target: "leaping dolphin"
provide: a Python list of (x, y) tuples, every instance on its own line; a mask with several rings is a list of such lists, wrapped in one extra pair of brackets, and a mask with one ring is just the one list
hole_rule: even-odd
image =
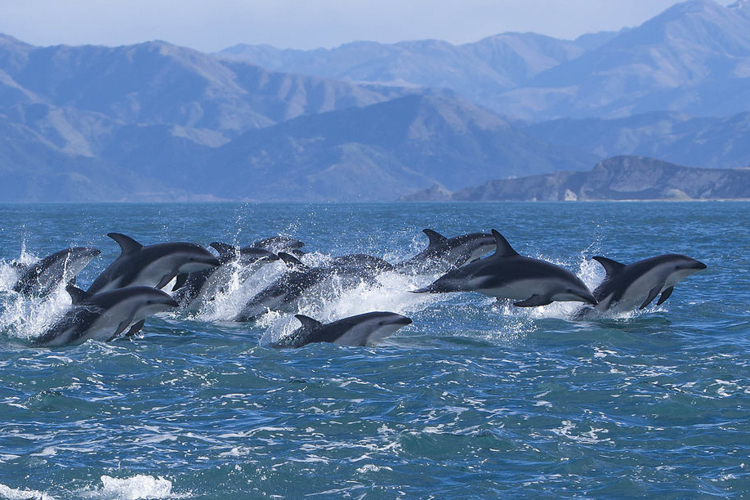
[(53, 291), (60, 283), (69, 283), (75, 280), (77, 275), (96, 257), (102, 253), (98, 249), (86, 247), (73, 247), (56, 252), (29, 266), (14, 285), (13, 290), (24, 295), (46, 295)]
[(644, 259), (628, 265), (600, 256), (592, 257), (605, 268), (606, 276), (604, 280), (594, 291), (594, 296), (598, 302), (594, 310), (620, 312), (646, 308), (660, 293), (661, 295), (656, 305), (664, 303), (672, 294), (674, 285), (699, 271), (708, 268), (705, 264), (687, 256), (676, 254), (667, 254), (660, 256)]
[(205, 248), (197, 244), (182, 242), (164, 243), (144, 246), (128, 236), (118, 233), (109, 233), (108, 236), (120, 245), (122, 252), (120, 256), (106, 268), (87, 290), (91, 294), (131, 286), (150, 286), (160, 289), (167, 285), (172, 279), (179, 275), (209, 269), (220, 265), (219, 260)]
[(546, 305), (556, 301), (578, 301), (596, 304), (596, 300), (583, 282), (569, 271), (548, 262), (519, 255), (499, 232), (492, 230), (496, 243), (496, 252), (491, 256), (468, 264), (460, 268), (452, 270), (427, 287), (415, 291), (414, 293), (435, 293), (473, 291), (494, 297), (519, 300), (513, 304), (520, 307), (529, 307)]
[(150, 287), (138, 286), (113, 290), (92, 295), (69, 285), (68, 290), (73, 302), (73, 308), (48, 330), (32, 343), (36, 346), (58, 346), (81, 343), (87, 340), (111, 341), (130, 328), (131, 333), (139, 330), (146, 318), (178, 306), (177, 302), (164, 292)]
[(472, 233), (448, 238), (431, 229), (423, 229), (429, 240), (429, 244), (423, 251), (407, 260), (395, 265), (396, 271), (410, 273), (425, 273), (446, 272), (454, 267), (458, 267), (478, 259), (495, 249), (495, 239), (492, 234), (478, 233)]
[(293, 256), (280, 251), (278, 256), (286, 263), (290, 270), (250, 299), (236, 317), (235, 321), (245, 322), (254, 320), (269, 311), (280, 311), (291, 312), (296, 301), (311, 288), (335, 277), (340, 278), (340, 285), (345, 288), (366, 281), (373, 281), (376, 275), (392, 269), (392, 265), (379, 258), (362, 254), (347, 255), (333, 258), (327, 265), (316, 267), (308, 267)]
[(349, 317), (328, 324), (324, 324), (312, 318), (299, 314), (295, 316), (300, 322), (301, 326), (289, 335), (282, 338), (270, 345), (276, 348), (298, 348), (311, 343), (325, 342), (353, 346), (360, 346), (373, 345), (392, 334), (404, 326), (413, 323), (410, 318), (392, 312), (372, 312)]
[(254, 248), (263, 249), (278, 254), (279, 252), (283, 252), (299, 256), (304, 253), (299, 249), (306, 245), (301, 241), (290, 237), (278, 235), (256, 241), (250, 245)]
[(212, 300), (235, 275), (241, 283), (249, 278), (259, 265), (279, 260), (278, 256), (270, 251), (252, 246), (239, 248), (219, 242), (214, 242), (209, 245), (218, 251), (220, 266), (201, 271), (178, 275), (176, 283), (173, 289), (177, 291), (173, 295), (183, 308), (195, 310), (202, 305)]

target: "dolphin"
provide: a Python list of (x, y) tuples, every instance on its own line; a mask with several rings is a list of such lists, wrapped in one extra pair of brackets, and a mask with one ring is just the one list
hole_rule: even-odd
[(685, 279), (696, 272), (708, 268), (705, 264), (687, 256), (676, 254), (667, 254), (641, 260), (628, 265), (600, 256), (592, 257), (604, 267), (606, 274), (604, 281), (595, 289), (594, 296), (599, 303), (593, 308), (598, 311), (606, 311), (621, 312), (645, 308), (661, 293), (656, 305), (661, 305), (671, 296), (675, 284)]
[(192, 309), (198, 309), (201, 305), (214, 299), (226, 284), (236, 273), (241, 283), (250, 277), (257, 266), (279, 260), (278, 256), (270, 251), (250, 246), (239, 248), (219, 242), (214, 242), (209, 245), (219, 252), (218, 260), (221, 266), (191, 273), (178, 275), (173, 291), (177, 290), (173, 297), (180, 303), (183, 308)]
[(492, 234), (480, 233), (471, 233), (450, 238), (446, 237), (431, 229), (423, 229), (429, 240), (428, 247), (418, 254), (403, 262), (396, 264), (396, 268), (399, 272), (416, 274), (422, 273), (445, 272), (455, 267), (460, 267), (468, 262), (475, 261), (496, 248), (495, 239)]
[(54, 253), (27, 267), (15, 284), (13, 290), (24, 295), (47, 295), (51, 292), (61, 283), (67, 283), (75, 281), (77, 275), (96, 257), (102, 253), (98, 249), (86, 247), (72, 247)]
[(556, 301), (578, 301), (596, 304), (596, 300), (584, 283), (571, 272), (551, 263), (519, 255), (499, 232), (492, 230), (496, 243), (496, 251), (493, 255), (448, 272), (429, 286), (415, 291), (414, 293), (433, 293), (474, 291), (493, 297), (519, 300), (513, 304), (520, 307), (529, 307), (546, 305)]
[(105, 269), (87, 290), (91, 294), (131, 286), (150, 286), (160, 289), (167, 285), (172, 279), (179, 275), (209, 269), (220, 265), (219, 260), (202, 246), (191, 243), (181, 242), (166, 243), (144, 246), (128, 236), (118, 233), (108, 233), (108, 236), (120, 245), (122, 251), (120, 256)]
[(299, 314), (295, 316), (302, 325), (289, 335), (280, 339), (270, 346), (277, 348), (298, 348), (311, 343), (324, 342), (353, 346), (360, 346), (373, 345), (392, 334), (404, 326), (413, 323), (410, 318), (392, 312), (371, 312), (345, 318), (331, 323), (325, 324), (307, 316)]
[(67, 289), (71, 297), (74, 306), (58, 321), (34, 341), (32, 345), (48, 347), (82, 343), (87, 340), (111, 341), (129, 328), (131, 334), (140, 329), (145, 319), (157, 313), (166, 311), (179, 305), (176, 301), (164, 292), (150, 287), (138, 286), (123, 288), (94, 294), (90, 294), (69, 285)]
[(327, 265), (315, 267), (308, 267), (293, 256), (280, 251), (278, 255), (291, 269), (250, 299), (236, 317), (235, 321), (245, 322), (254, 320), (259, 316), (269, 311), (291, 311), (295, 302), (306, 292), (313, 287), (335, 277), (340, 278), (342, 287), (348, 287), (360, 283), (364, 280), (370, 282), (374, 280), (374, 276), (384, 271), (392, 269), (390, 264), (378, 258), (361, 254), (356, 254), (336, 257)]
[(306, 245), (302, 241), (289, 237), (279, 235), (272, 237), (262, 239), (254, 242), (251, 246), (255, 248), (267, 250), (276, 253), (283, 252), (298, 255), (298, 256), (303, 253), (300, 249)]

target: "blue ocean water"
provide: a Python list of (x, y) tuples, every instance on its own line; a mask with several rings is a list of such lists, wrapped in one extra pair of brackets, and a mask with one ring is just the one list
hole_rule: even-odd
[[(0, 495), (5, 498), (209, 498), (313, 497), (374, 498), (745, 497), (750, 488), (750, 203), (266, 204), (128, 205), (0, 205)], [(199, 314), (169, 314), (148, 320), (140, 338), (47, 349), (30, 347), (30, 339), (66, 306), (64, 293), (43, 301), (21, 299), (9, 290), (13, 281), (12, 259), (30, 261), (72, 245), (93, 245), (103, 252), (78, 278), (86, 286), (120, 251), (104, 234), (121, 231), (146, 244), (170, 241), (248, 243), (268, 235), (285, 234), (303, 240), (312, 260), (354, 252), (368, 253), (395, 262), (415, 254), (427, 244), (421, 228), (433, 228), (448, 236), (497, 228), (519, 252), (567, 266), (593, 289), (605, 273), (590, 257), (601, 254), (626, 263), (664, 253), (683, 253), (705, 262), (709, 268), (678, 284), (666, 304), (616, 318), (573, 321), (573, 303), (521, 310), (477, 294), (417, 295), (408, 293), (435, 277), (380, 276), (378, 286), (364, 285), (333, 298), (310, 297), (302, 312), (326, 321), (370, 310), (389, 310), (410, 316), (414, 322), (377, 346), (365, 348), (318, 344), (292, 351), (267, 348), (267, 340), (296, 325), (290, 315), (268, 315), (255, 325), (229, 322), (242, 299), (232, 295)]]

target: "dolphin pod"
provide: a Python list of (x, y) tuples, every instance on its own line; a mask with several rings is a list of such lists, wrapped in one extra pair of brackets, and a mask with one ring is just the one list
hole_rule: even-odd
[[(473, 233), (447, 238), (432, 230), (424, 229), (429, 241), (426, 249), (396, 265), (366, 254), (343, 255), (314, 266), (302, 263), (304, 242), (281, 236), (263, 239), (242, 248), (214, 241), (210, 246), (218, 255), (195, 243), (179, 242), (144, 245), (121, 233), (108, 234), (120, 247), (121, 253), (93, 282), (86, 292), (74, 286), (77, 274), (101, 251), (86, 247), (74, 247), (53, 254), (30, 266), (14, 264), (20, 275), (12, 290), (22, 295), (44, 297), (59, 286), (65, 286), (73, 304), (62, 317), (33, 341), (34, 346), (58, 346), (83, 342), (90, 339), (105, 341), (138, 333), (149, 316), (178, 308), (195, 312), (216, 298), (230, 280), (242, 282), (272, 263), (282, 261), (287, 270), (250, 298), (234, 319), (241, 322), (253, 321), (269, 311), (299, 313), (299, 299), (310, 296), (314, 289), (323, 295), (335, 285), (344, 292), (361, 283), (377, 285), (377, 276), (385, 272), (413, 275), (441, 275), (429, 285), (413, 293), (475, 292), (500, 299), (509, 299), (516, 307), (538, 307), (562, 300), (586, 303), (571, 319), (581, 319), (593, 313), (618, 313), (645, 308), (659, 296), (658, 305), (669, 299), (676, 284), (707, 266), (685, 255), (669, 254), (649, 258), (627, 265), (599, 256), (592, 257), (605, 268), (606, 278), (592, 293), (580, 279), (567, 269), (549, 262), (520, 255), (499, 232)], [(328, 342), (349, 345), (373, 345), (412, 322), (410, 318), (391, 312), (372, 312), (341, 319), (325, 324), (302, 314), (295, 314), (302, 326), (270, 345), (279, 348), (300, 347), (311, 343)], [(161, 290), (174, 282), (169, 293)]]

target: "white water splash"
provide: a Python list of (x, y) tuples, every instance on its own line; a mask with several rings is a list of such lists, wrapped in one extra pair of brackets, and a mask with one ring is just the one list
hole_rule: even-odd
[(78, 492), (82, 498), (90, 498), (110, 500), (128, 500), (151, 499), (176, 498), (172, 493), (172, 482), (167, 479), (160, 477), (156, 478), (152, 476), (139, 474), (133, 477), (120, 479), (111, 477), (106, 475), (101, 476), (102, 487), (99, 489)]
[(0, 498), (11, 500), (54, 500), (54, 497), (47, 494), (48, 493), (33, 490), (19, 489), (11, 488), (0, 483)]

